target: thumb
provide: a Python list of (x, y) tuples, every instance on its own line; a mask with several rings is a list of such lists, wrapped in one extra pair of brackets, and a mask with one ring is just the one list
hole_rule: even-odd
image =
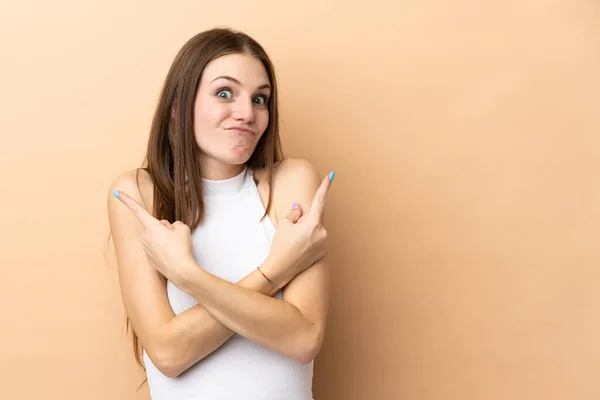
[(294, 203), (292, 207), (292, 210), (287, 214), (286, 218), (293, 223), (295, 223), (299, 220), (302, 215), (302, 210), (299, 204), (298, 203)]
[(173, 230), (173, 226), (166, 220), (160, 220), (161, 224), (170, 229)]

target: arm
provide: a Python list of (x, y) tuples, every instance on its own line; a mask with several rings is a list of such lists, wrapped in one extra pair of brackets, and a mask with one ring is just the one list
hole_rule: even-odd
[[(141, 203), (151, 204), (151, 195), (142, 196), (136, 183), (135, 172), (125, 174), (115, 181), (110, 190), (108, 202), (108, 212), (111, 231), (113, 236), (118, 265), (119, 279), (124, 306), (133, 328), (144, 348), (158, 369), (167, 376), (175, 377), (218, 348), (232, 336), (233, 331), (220, 323), (200, 303), (176, 316), (171, 309), (166, 293), (166, 280), (149, 263), (141, 243), (140, 237), (144, 229), (141, 223), (127, 208), (122, 206), (111, 194), (113, 189), (125, 190), (135, 199)], [(239, 286), (251, 292), (256, 291), (265, 297), (274, 295), (276, 291), (257, 270), (238, 282)], [(146, 186), (151, 190), (152, 184), (146, 174), (140, 184)], [(276, 270), (265, 267), (262, 271), (272, 274), (274, 279), (278, 279)], [(196, 264), (195, 269), (202, 270)]]
[[(188, 268), (190, 275), (182, 285), (182, 289), (187, 291), (206, 307), (209, 312), (228, 328), (249, 339), (304, 363), (312, 361), (320, 350), (325, 330), (329, 297), (329, 287), (328, 276), (325, 260), (321, 259), (298, 275), (287, 285), (284, 291), (283, 301), (269, 297), (243, 287), (237, 286), (199, 269)], [(306, 211), (309, 207), (315, 208), (316, 202), (324, 203), (326, 190), (314, 197), (321, 182), (311, 165), (301, 160), (289, 160), (279, 175), (280, 190), (285, 190), (285, 194), (279, 198), (296, 200)], [(300, 221), (295, 225), (314, 223), (309, 217), (318, 210), (311, 210), (306, 219)], [(272, 270), (267, 259), (265, 268)], [(312, 197), (317, 198), (311, 207)], [(277, 191), (277, 180), (274, 185)]]

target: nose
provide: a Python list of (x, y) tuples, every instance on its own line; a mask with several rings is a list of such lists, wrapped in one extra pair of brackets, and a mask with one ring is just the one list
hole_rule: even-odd
[(237, 121), (241, 121), (248, 124), (254, 121), (254, 113), (255, 112), (253, 104), (250, 98), (246, 98), (245, 96), (240, 96), (236, 101), (234, 105), (233, 116)]

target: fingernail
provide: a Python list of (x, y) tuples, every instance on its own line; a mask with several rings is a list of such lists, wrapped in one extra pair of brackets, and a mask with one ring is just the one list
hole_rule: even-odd
[(117, 190), (115, 190), (111, 193), (117, 198), (119, 198), (119, 194)]
[(292, 209), (297, 209), (299, 205), (299, 204), (295, 202), (294, 204), (293, 202)]
[(333, 170), (329, 175), (329, 181), (333, 181), (333, 180), (335, 176), (335, 172)]

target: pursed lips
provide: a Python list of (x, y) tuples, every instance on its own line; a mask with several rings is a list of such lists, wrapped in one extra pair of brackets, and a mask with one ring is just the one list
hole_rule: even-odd
[(241, 135), (254, 135), (255, 133), (251, 129), (244, 127), (229, 127), (231, 128), (226, 128), (226, 130), (233, 131)]

